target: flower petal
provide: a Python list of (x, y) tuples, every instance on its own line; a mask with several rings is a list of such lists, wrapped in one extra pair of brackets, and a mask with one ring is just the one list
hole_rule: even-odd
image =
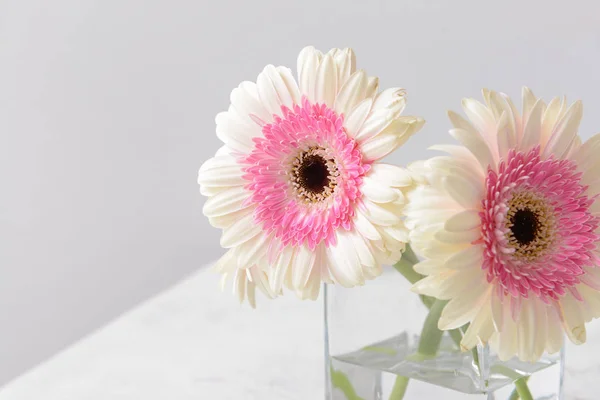
[(527, 151), (540, 144), (542, 116), (544, 104), (542, 100), (538, 100), (532, 107), (526, 120), (521, 143), (519, 147), (521, 151)]
[(558, 158), (562, 158), (568, 150), (570, 144), (576, 137), (583, 113), (583, 107), (581, 101), (577, 101), (571, 105), (564, 115), (555, 127), (553, 132), (544, 150), (544, 156), (547, 157), (553, 155)]
[(364, 123), (370, 111), (372, 106), (373, 100), (368, 98), (362, 101), (353, 108), (349, 113), (345, 120), (344, 124), (346, 131), (349, 136), (354, 137), (360, 129)]
[(322, 57), (322, 53), (311, 46), (307, 46), (301, 51), (298, 57), (297, 67), (300, 92), (302, 95), (306, 96), (309, 101), (314, 102), (315, 100), (315, 92), (317, 72)]
[(406, 141), (424, 125), (425, 121), (417, 117), (400, 117), (389, 124), (382, 132), (367, 140), (361, 144), (361, 150), (366, 161), (374, 161), (380, 159), (392, 152)]
[(261, 225), (254, 223), (254, 219), (253, 214), (248, 214), (248, 215), (240, 219), (224, 230), (220, 241), (221, 247), (228, 248), (235, 247), (251, 239), (260, 233), (261, 233), (262, 229)]
[(450, 218), (445, 222), (444, 227), (447, 231), (452, 232), (459, 232), (471, 230), (477, 228), (481, 226), (481, 218), (478, 211), (474, 210), (466, 210), (456, 214)]
[(336, 98), (337, 88), (337, 69), (331, 55), (327, 53), (319, 65), (317, 72), (315, 92), (315, 101), (320, 104), (324, 104), (332, 108)]
[(334, 109), (337, 113), (346, 115), (365, 99), (368, 82), (367, 75), (364, 70), (358, 70), (349, 78), (341, 88), (335, 99)]

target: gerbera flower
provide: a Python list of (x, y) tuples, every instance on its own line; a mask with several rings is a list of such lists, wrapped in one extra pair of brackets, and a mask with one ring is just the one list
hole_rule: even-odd
[(378, 80), (355, 68), (355, 56), (351, 49), (333, 49), (324, 55), (310, 46), (302, 50), (298, 58), (298, 82), (288, 68), (268, 66), (258, 75), (257, 82), (244, 82), (232, 92), (229, 110), (216, 115), (217, 136), (226, 144), (199, 169), (200, 192), (208, 197), (203, 210), (212, 225), (223, 229), (221, 245), (229, 250), (218, 264), (217, 270), (236, 279), (234, 290), (242, 300), (247, 294), (253, 299), (255, 284), (270, 298), (280, 293), (284, 283), (301, 297), (315, 299), (318, 295), (321, 281), (336, 282), (348, 288), (380, 275), (382, 263), (393, 263), (399, 259), (408, 235), (400, 215), (405, 203), (404, 191), (413, 181), (404, 169), (377, 162), (401, 145), (423, 125), (422, 118), (400, 116), (405, 106), (405, 91), (396, 87), (378, 93)]
[(447, 330), (471, 323), (461, 343), (466, 350), (480, 342), (489, 342), (503, 361), (515, 355), (526, 361), (537, 361), (544, 351), (554, 353), (562, 347), (563, 331), (577, 345), (586, 341), (585, 323), (600, 315), (600, 261), (598, 254), (600, 203), (597, 199), (600, 188), (599, 134), (583, 144), (577, 132), (582, 115), (581, 101), (567, 107), (565, 99), (554, 98), (548, 105), (536, 97), (526, 87), (523, 91), (523, 111), (521, 115), (507, 96), (484, 89), (485, 105), (471, 99), (465, 99), (462, 104), (470, 122), (454, 113), (448, 113), (454, 127), (449, 133), (463, 145), (435, 146), (448, 154), (416, 165), (417, 174), (426, 182), (412, 193), (407, 215), (414, 247), (425, 259), (414, 267), (419, 272), (428, 276), (413, 286), (416, 292), (449, 300), (440, 318), (439, 328)]

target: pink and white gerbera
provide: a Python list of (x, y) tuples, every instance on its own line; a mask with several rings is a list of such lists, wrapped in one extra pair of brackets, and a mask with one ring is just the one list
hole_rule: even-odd
[(394, 88), (378, 92), (378, 79), (356, 69), (354, 51), (334, 49), (324, 54), (309, 46), (299, 53), (297, 82), (288, 68), (268, 65), (254, 82), (244, 82), (231, 92), (231, 104), (228, 111), (216, 115), (217, 135), (224, 143), (215, 156), (202, 165), (199, 172), (200, 192), (208, 197), (203, 210), (212, 225), (223, 229), (221, 245), (229, 250), (215, 266), (218, 271), (234, 279), (234, 290), (242, 301), (246, 296), (253, 306), (256, 286), (269, 297), (278, 296), (284, 284), (302, 298), (317, 298), (321, 281), (338, 283), (349, 288), (380, 275), (382, 263), (393, 263), (399, 260), (408, 237), (402, 218), (406, 189), (413, 183), (409, 173), (395, 166), (379, 163), (380, 159), (396, 149), (424, 124), (421, 118), (400, 116), (405, 106), (405, 90)]
[(583, 343), (586, 339), (585, 323), (600, 315), (600, 276), (599, 239), (600, 203), (597, 199), (600, 192), (600, 134), (583, 143), (577, 133), (583, 111), (580, 101), (568, 106), (565, 99), (554, 98), (548, 105), (525, 88), (523, 92), (523, 113), (519, 113), (510, 99), (503, 94), (484, 90), (485, 105), (468, 98), (462, 103), (470, 122), (454, 113), (448, 113), (454, 127), (449, 133), (463, 145), (447, 145), (434, 147), (449, 154), (416, 164), (415, 170), (423, 182), (411, 195), (407, 213), (413, 247), (425, 258), (414, 269), (427, 276), (413, 287), (416, 292), (449, 300), (438, 323), (441, 329), (452, 329), (471, 323), (461, 343), (466, 350), (481, 342), (488, 342), (503, 360), (516, 356), (525, 361), (537, 361), (544, 352), (556, 353), (563, 344), (563, 330), (574, 343)]

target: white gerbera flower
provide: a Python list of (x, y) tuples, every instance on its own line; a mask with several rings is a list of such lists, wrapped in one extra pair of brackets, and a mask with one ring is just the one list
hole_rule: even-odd
[(415, 285), (414, 291), (450, 301), (443, 310), (439, 323), (441, 329), (452, 329), (471, 323), (462, 341), (463, 348), (470, 349), (479, 342), (489, 342), (503, 360), (516, 356), (525, 361), (537, 361), (543, 352), (556, 353), (563, 344), (563, 330), (574, 343), (583, 343), (586, 339), (585, 323), (600, 315), (600, 260), (598, 251), (600, 212), (600, 164), (597, 156), (600, 143), (599, 134), (582, 145), (578, 132), (583, 106), (577, 101), (568, 108), (565, 100), (557, 98), (546, 104), (525, 87), (523, 91), (523, 114), (519, 113), (508, 96), (484, 89), (485, 105), (471, 99), (465, 99), (462, 105), (471, 122), (451, 112), (450, 117), (454, 127), (450, 132), (463, 146), (435, 146), (449, 155), (433, 158), (416, 166), (425, 183), (412, 193), (407, 213), (413, 246), (425, 259), (414, 268), (427, 277)]
[(321, 281), (336, 282), (349, 288), (381, 274), (381, 263), (393, 263), (399, 259), (408, 235), (401, 217), (405, 201), (404, 191), (412, 182), (406, 170), (377, 162), (402, 144), (424, 124), (421, 118), (400, 116), (405, 106), (405, 90), (396, 88), (378, 92), (378, 80), (355, 68), (355, 56), (351, 49), (334, 49), (325, 54), (307, 46), (298, 56), (298, 83), (288, 68), (267, 66), (257, 78), (257, 83), (244, 82), (232, 92), (230, 109), (217, 115), (217, 136), (226, 144), (199, 169), (200, 192), (209, 197), (203, 210), (212, 225), (224, 229), (220, 244), (229, 250), (216, 268), (227, 276), (236, 276), (235, 290), (242, 300), (247, 293), (253, 302), (254, 284), (270, 297), (280, 294), (284, 283), (301, 297), (315, 299), (318, 295)]

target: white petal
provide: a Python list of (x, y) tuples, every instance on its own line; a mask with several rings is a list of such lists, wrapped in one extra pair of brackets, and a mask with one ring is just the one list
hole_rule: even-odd
[(547, 305), (540, 300), (536, 298), (530, 298), (533, 303), (533, 312), (535, 313), (534, 334), (534, 341), (533, 339), (534, 351), (532, 356), (532, 360), (539, 360), (545, 350), (547, 339), (547, 334), (548, 330), (547, 323)]
[(360, 189), (363, 194), (368, 198), (374, 202), (379, 203), (386, 203), (394, 201), (399, 198), (399, 191), (393, 189), (388, 186), (384, 185), (373, 180), (368, 177), (363, 177), (363, 184)]
[(483, 199), (483, 188), (478, 185), (476, 185), (462, 176), (456, 175), (449, 175), (443, 180), (444, 188), (452, 197), (455, 200), (462, 206), (467, 209), (477, 209), (481, 207), (481, 202)]
[(393, 187), (405, 187), (409, 186), (413, 183), (411, 175), (409, 171), (403, 168), (393, 165), (382, 163), (374, 163), (372, 166), (368, 176), (374, 180)]
[(398, 224), (401, 220), (399, 215), (367, 199), (365, 199), (364, 202), (366, 212), (365, 216), (373, 223), (377, 225), (386, 226), (390, 226)]
[(518, 324), (519, 358), (525, 361), (534, 361), (533, 357), (536, 323), (534, 310), (532, 307), (532, 299), (526, 299), (522, 301)]
[(276, 297), (276, 294), (272, 292), (269, 284), (267, 275), (262, 271), (255, 266), (245, 270), (248, 280), (251, 282), (268, 297), (272, 298)]
[(444, 263), (443, 261), (427, 259), (418, 263), (413, 266), (413, 269), (417, 272), (424, 275), (428, 275), (438, 273), (444, 268)]
[(295, 253), (295, 249), (291, 247), (286, 247), (280, 251), (278, 256), (274, 264), (271, 268), (269, 272), (269, 280), (271, 288), (274, 293), (280, 293), (282, 289), (284, 279), (289, 268)]
[(377, 264), (371, 250), (362, 237), (355, 232), (348, 232), (348, 235), (357, 254), (361, 264), (367, 267), (373, 268), (377, 266)]
[(542, 150), (543, 150), (551, 135), (555, 125), (558, 121), (561, 116), (561, 110), (562, 106), (560, 97), (554, 97), (547, 106), (542, 119), (542, 128), (540, 141), (542, 145)]
[(223, 273), (232, 272), (237, 269), (237, 262), (235, 258), (234, 251), (232, 250), (228, 250), (212, 267), (213, 271), (217, 273)]
[(333, 279), (330, 273), (328, 257), (326, 253), (326, 246), (324, 242), (320, 242), (322, 243), (318, 245), (315, 250), (316, 256), (315, 265), (319, 268), (320, 274), (320, 278), (323, 283), (334, 283)]
[(299, 90), (298, 84), (294, 78), (292, 72), (289, 68), (280, 66), (276, 68), (282, 81), (277, 84), (283, 83), (285, 86), (285, 91), (283, 87), (279, 87), (278, 90), (282, 92), (286, 91), (290, 99), (290, 103), (284, 103), (284, 105), (290, 107), (295, 104), (299, 104), (301, 100), (301, 96)]
[(600, 151), (600, 133), (593, 136), (584, 143), (582, 145), (572, 156), (571, 159), (575, 161), (580, 169), (580, 170), (585, 171), (589, 169), (594, 165), (598, 165), (599, 158), (597, 155)]
[[(520, 124), (519, 116), (514, 105), (510, 99), (496, 92), (491, 92), (490, 96), (490, 100), (494, 108), (497, 108), (498, 120), (498, 147), (500, 155), (507, 154), (508, 149), (516, 148), (518, 141), (518, 137), (517, 128)], [(502, 141), (502, 148), (500, 143)]]
[(360, 267), (357, 261), (357, 256), (355, 252), (347, 253), (346, 244), (340, 244), (339, 234), (337, 246), (331, 246), (327, 248), (326, 253), (328, 261), (329, 271), (336, 282), (345, 287), (352, 287), (362, 282), (362, 275), (360, 272)]
[(320, 104), (324, 104), (329, 107), (333, 107), (337, 91), (337, 69), (331, 56), (328, 54), (323, 57), (323, 59), (319, 65), (317, 72), (315, 92), (315, 101)]
[(490, 148), (484, 138), (478, 134), (474, 134), (462, 129), (451, 129), (450, 134), (459, 141), (476, 157), (485, 172), (490, 166), (495, 169), (496, 164)]
[(349, 136), (354, 137), (360, 129), (365, 121), (371, 109), (372, 104), (373, 100), (368, 98), (358, 104), (350, 111), (345, 120), (344, 125), (346, 131)]
[(479, 268), (480, 269), (483, 262), (483, 250), (482, 246), (476, 245), (471, 245), (455, 254), (446, 261), (445, 266), (450, 269), (457, 270), (472, 268), (475, 269)]
[(483, 305), (483, 303), (489, 301), (489, 294), (491, 287), (475, 287), (471, 290), (467, 291), (462, 295), (454, 298), (445, 306), (440, 317), (438, 325), (440, 330), (448, 330), (458, 328), (473, 320), (482, 307), (487, 307), (487, 305)]
[(337, 52), (334, 56), (334, 60), (337, 66), (338, 72), (338, 88), (341, 88), (349, 78), (355, 71), (356, 67), (356, 60), (355, 55), (353, 49), (347, 48)]
[(498, 136), (497, 141), (498, 151), (499, 155), (503, 155), (508, 154), (510, 149), (517, 146), (512, 144), (513, 138), (513, 134), (512, 127), (508, 119), (508, 115), (503, 111), (498, 121), (497, 128), (497, 134)]
[(441, 242), (449, 244), (469, 244), (481, 238), (481, 233), (479, 229), (475, 229), (468, 231), (454, 232), (450, 232), (442, 229), (436, 233), (435, 238)]
[(373, 137), (383, 131), (389, 124), (400, 116), (405, 107), (406, 103), (405, 93), (404, 89), (389, 89), (380, 93), (375, 99), (369, 115), (361, 128), (355, 135), (356, 140), (363, 141)]
[(298, 57), (297, 68), (298, 72), (300, 93), (306, 96), (309, 101), (314, 102), (315, 100), (315, 91), (317, 71), (320, 61), (322, 57), (322, 53), (311, 46), (303, 48)]
[(249, 305), (253, 308), (256, 308), (256, 298), (255, 294), (256, 290), (255, 291), (256, 287), (255, 285), (251, 283), (247, 283), (246, 292), (246, 296), (248, 300)]
[(235, 272), (233, 282), (233, 293), (241, 304), (244, 301), (247, 281), (246, 276), (246, 270), (239, 270)]
[[(496, 125), (494, 117), (490, 110), (482, 104), (473, 99), (463, 99), (462, 104), (464, 110), (476, 129), (484, 138), (487, 143), (492, 146), (496, 144)], [(496, 149), (492, 149), (494, 153)]]
[(557, 312), (554, 308), (548, 308), (547, 311), (547, 337), (546, 350), (551, 354), (558, 352), (562, 348), (564, 341), (564, 336), (563, 331), (561, 326), (561, 322)]
[(296, 291), (297, 296), (302, 300), (308, 299), (312, 300), (316, 300), (318, 297), (321, 282), (320, 277), (320, 271), (317, 264), (312, 269), (308, 278), (305, 284), (301, 288), (297, 288)]
[(200, 168), (198, 176), (198, 183), (202, 186), (213, 187), (230, 187), (243, 185), (247, 182), (242, 178), (243, 172), (240, 166), (233, 157), (228, 155), (226, 156), (220, 156), (212, 158), (206, 161)]
[(600, 291), (600, 269), (597, 267), (589, 268), (591, 267), (585, 267), (584, 270), (585, 273), (578, 278), (583, 282), (583, 283), (591, 288), (595, 289), (596, 291)]
[(396, 225), (394, 226), (384, 227), (380, 227), (380, 231), (381, 230), (393, 238), (395, 242), (407, 243), (409, 240), (409, 230), (403, 225)]
[(379, 78), (375, 77), (369, 77), (368, 80), (367, 89), (365, 95), (368, 98), (372, 98), (376, 96), (379, 86)]
[(540, 144), (541, 134), (541, 121), (544, 104), (542, 100), (538, 100), (531, 109), (524, 126), (523, 135), (519, 148), (523, 151), (527, 151)]
[(207, 199), (203, 207), (203, 212), (206, 217), (213, 217), (220, 216), (241, 210), (242, 209), (248, 207), (243, 205), (244, 201), (249, 197), (249, 194), (243, 186), (237, 186), (223, 191)]
[(456, 271), (446, 269), (435, 275), (431, 275), (421, 280), (414, 284), (411, 290), (417, 293), (432, 296), (441, 299), (451, 299), (461, 294), (466, 290), (474, 286), (479, 283), (483, 283), (486, 275), (480, 270), (470, 270)]
[(465, 130), (473, 135), (479, 135), (479, 133), (473, 125), (468, 121), (454, 111), (448, 111), (447, 114), (454, 128), (459, 129)]
[(239, 117), (231, 105), (228, 111), (219, 113), (215, 118), (216, 126), (216, 131), (217, 137), (233, 150), (240, 153), (248, 153), (252, 150), (254, 145), (251, 139), (261, 134), (260, 128), (257, 124), (247, 120), (243, 120)]
[(444, 226), (447, 231), (452, 232), (459, 232), (466, 231), (478, 228), (481, 226), (481, 218), (478, 211), (474, 210), (466, 210), (456, 214), (450, 218), (446, 221)]
[(522, 87), (523, 110), (523, 117), (524, 121), (526, 121), (534, 108), (537, 101), (539, 101), (533, 93), (528, 87)]
[(266, 256), (269, 244), (271, 239), (266, 237), (263, 235), (257, 235), (236, 247), (236, 255), (238, 259), (238, 268), (247, 268), (258, 263), (259, 260)]
[(250, 207), (241, 209), (241, 210), (215, 217), (208, 217), (210, 223), (213, 227), (224, 229), (230, 227), (234, 223), (239, 220), (253, 213), (256, 207), (252, 206)]
[(507, 361), (516, 355), (518, 351), (518, 334), (517, 325), (510, 315), (510, 307), (506, 305), (510, 302), (506, 301), (505, 302), (504, 310), (506, 311), (503, 318), (504, 324), (502, 332), (498, 334), (498, 352), (499, 358), (503, 361)]
[(380, 159), (392, 152), (398, 147), (404, 143), (415, 133), (421, 129), (425, 122), (423, 119), (416, 117), (400, 117), (392, 122), (381, 132), (361, 143), (361, 151), (365, 159), (371, 161)]
[(354, 73), (345, 83), (343, 87), (342, 86), (335, 100), (334, 108), (337, 113), (346, 115), (365, 99), (368, 81), (365, 71), (359, 70)]
[(442, 156), (438, 157), (434, 157), (426, 161), (426, 164), (432, 168), (432, 172), (430, 176), (431, 184), (437, 187), (444, 187), (443, 182), (446, 176), (449, 175), (457, 176), (461, 179), (465, 180), (476, 186), (484, 186), (485, 178), (484, 172), (479, 163), (473, 163), (469, 160), (455, 157)]
[(504, 314), (504, 310), (503, 312), (504, 305), (502, 302), (502, 298), (497, 294), (492, 292), (491, 297), (491, 305), (493, 321), (496, 331), (501, 332), (503, 331), (504, 324), (503, 320)]
[(247, 216), (237, 221), (223, 231), (220, 243), (222, 247), (227, 248), (235, 247), (261, 233), (262, 229), (261, 225), (255, 223), (253, 214), (248, 214)]
[[(290, 96), (277, 71), (273, 65), (267, 65), (258, 76), (257, 81), (257, 88), (260, 100), (270, 114), (275, 115), (281, 115), (281, 108), (286, 102), (291, 105), (291, 101)], [(283, 89), (283, 93), (279, 93), (279, 89)], [(275, 78), (278, 81), (277, 86), (274, 80)]]
[(356, 215), (354, 220), (354, 224), (356, 228), (360, 233), (364, 237), (372, 241), (381, 241), (381, 237), (378, 231), (369, 220), (360, 210), (356, 210)]
[(461, 341), (461, 347), (464, 351), (473, 348), (482, 341), (487, 341), (493, 332), (493, 324), (490, 309), (487, 307), (481, 307), (478, 313), (470, 324)]
[(400, 115), (404, 109), (406, 105), (406, 90), (402, 88), (390, 88), (383, 91), (377, 95), (375, 99), (373, 108), (374, 110), (393, 109), (397, 115)]
[(559, 304), (562, 316), (563, 326), (568, 338), (575, 344), (583, 344), (586, 340), (586, 331), (585, 322), (582, 314), (581, 305), (572, 295), (567, 294), (560, 300)]
[(572, 141), (576, 137), (583, 112), (583, 107), (581, 101), (577, 101), (571, 105), (565, 114), (555, 127), (544, 151), (545, 158), (554, 155), (559, 158), (563, 157)]
[[(260, 101), (258, 95), (257, 83), (246, 81), (240, 84), (237, 88), (233, 90), (230, 96), (230, 100), (233, 107), (239, 115), (246, 118), (250, 118), (250, 115), (254, 115), (266, 122), (270, 122), (273, 116), (268, 112)], [(256, 132), (260, 133), (260, 129), (256, 129)], [(251, 119), (250, 122), (254, 122)]]
[(306, 284), (313, 269), (316, 268), (315, 263), (315, 253), (311, 251), (306, 245), (303, 245), (299, 247), (298, 246), (294, 260), (292, 260), (292, 283), (295, 289), (303, 289)]

